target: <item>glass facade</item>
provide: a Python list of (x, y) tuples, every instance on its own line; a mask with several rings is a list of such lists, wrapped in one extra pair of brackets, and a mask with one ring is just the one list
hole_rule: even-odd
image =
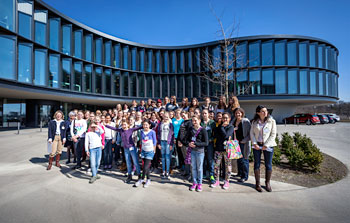
[(50, 43), (49, 47), (54, 50), (59, 51), (59, 35), (60, 19), (58, 18), (50, 18), (49, 21), (49, 25), (50, 29), (49, 33)]
[(92, 42), (93, 38), (92, 35), (86, 35), (85, 38), (85, 60), (90, 61), (92, 61)]
[(74, 31), (74, 56), (78, 58), (82, 58), (82, 36), (83, 38), (82, 30), (78, 30)]
[(55, 54), (50, 54), (49, 57), (49, 76), (48, 85), (49, 87), (58, 88), (59, 86), (59, 55)]
[(145, 75), (143, 74), (138, 74), (137, 79), (138, 77), (138, 97), (145, 97)]
[(12, 31), (15, 31), (15, 9), (15, 4), (14, 6), (15, 1), (13, 0), (1, 0), (0, 15), (0, 26)]
[(92, 92), (92, 66), (90, 65), (86, 65), (85, 68), (83, 78), (84, 76), (83, 80), (85, 93), (86, 92)]
[(299, 73), (300, 79), (299, 77), (300, 83), (300, 94), (308, 94), (308, 88), (309, 84), (308, 77), (308, 72), (305, 70), (300, 70)]
[(63, 89), (70, 89), (71, 83), (71, 61), (72, 60), (64, 58), (66, 59), (62, 59), (62, 84), (61, 84)]
[(288, 61), (288, 65), (291, 66), (296, 66), (297, 64), (297, 43), (295, 42), (288, 42), (287, 46), (288, 58), (287, 56)]
[(111, 71), (112, 70), (109, 69), (105, 70), (104, 74), (105, 74), (104, 82), (106, 83), (104, 83), (105, 89), (105, 94), (110, 95), (112, 91), (111, 86), (112, 82), (111, 79)]
[(40, 50), (36, 49), (34, 55), (35, 59), (34, 74), (34, 81), (33, 81), (35, 85), (46, 85), (46, 66), (47, 62), (46, 55), (47, 54), (46, 50)]
[(102, 64), (102, 38), (97, 38), (95, 41), (95, 48), (94, 53), (95, 51), (94, 57), (94, 61), (97, 63)]
[(260, 66), (260, 42), (254, 42), (249, 44), (249, 66), (251, 67)]
[(32, 1), (26, 0), (17, 0), (18, 18), (18, 34), (28, 39), (31, 39), (32, 35), (32, 18), (33, 10)]
[(72, 26), (70, 25), (65, 25), (63, 26), (62, 27), (62, 53), (66, 54), (67, 55), (71, 55), (71, 38)]
[(11, 79), (15, 79), (15, 39), (10, 36), (4, 36), (0, 35), (0, 78)]
[(21, 82), (28, 83), (32, 83), (32, 44), (20, 43), (18, 46), (18, 81)]
[(105, 42), (104, 55), (104, 57), (105, 65), (110, 66), (111, 66), (111, 42), (109, 41), (107, 42)]
[(275, 90), (276, 94), (285, 94), (287, 93), (286, 84), (287, 84), (286, 77), (286, 70), (276, 70), (275, 73)]
[(271, 69), (264, 69), (262, 72), (262, 94), (273, 94), (275, 93), (274, 82), (274, 71)]
[(275, 65), (286, 65), (286, 52), (285, 54), (286, 42), (284, 41), (280, 41), (275, 43)]
[(261, 94), (261, 83), (260, 70), (252, 70), (250, 71), (249, 72), (249, 82), (251, 83), (251, 87), (250, 92), (252, 95), (259, 94)]
[(266, 42), (262, 43), (262, 66), (271, 66), (273, 63), (273, 42), (269, 41), (270, 42)]
[(74, 65), (74, 91), (80, 91), (78, 92), (82, 91), (82, 63), (78, 62), (75, 62)]
[(299, 66), (308, 66), (308, 62), (307, 58), (308, 60), (307, 49), (308, 45), (307, 42), (300, 42), (299, 45)]
[(298, 92), (298, 83), (297, 70), (288, 70), (288, 94), (297, 94)]
[(46, 37), (47, 19), (47, 11), (43, 10), (35, 10), (34, 15), (34, 23), (35, 29), (34, 38), (35, 42), (40, 44), (46, 46), (47, 40), (46, 42)]
[(95, 67), (95, 93), (102, 94), (102, 69), (101, 67), (97, 67), (96, 69)]

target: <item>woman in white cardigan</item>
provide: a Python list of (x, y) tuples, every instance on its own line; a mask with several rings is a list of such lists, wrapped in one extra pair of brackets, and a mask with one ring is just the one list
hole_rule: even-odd
[(254, 158), (254, 171), (256, 182), (255, 188), (258, 192), (262, 192), (260, 184), (260, 174), (261, 152), (264, 156), (265, 167), (266, 171), (265, 179), (266, 177), (266, 191), (271, 192), (272, 190), (270, 185), (270, 181), (272, 172), (272, 165), (273, 149), (276, 144), (275, 140), (277, 131), (276, 124), (275, 120), (269, 115), (266, 107), (259, 105), (256, 109), (256, 113), (252, 122), (250, 133), (251, 141), (253, 150)]

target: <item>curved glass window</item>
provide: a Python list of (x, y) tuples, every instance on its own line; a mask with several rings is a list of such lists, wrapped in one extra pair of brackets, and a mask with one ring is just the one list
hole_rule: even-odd
[(330, 68), (328, 69), (333, 70), (335, 70), (335, 59), (336, 61), (335, 57), (336, 59), (336, 54), (334, 49), (332, 47), (331, 49), (330, 64)]
[(238, 95), (241, 95), (248, 94), (249, 87), (248, 86), (248, 80), (247, 71), (243, 70), (245, 71), (239, 71), (236, 73), (237, 87), (237, 91)]
[(84, 79), (84, 82), (83, 82), (85, 86), (84, 85), (85, 92), (92, 92), (92, 66), (90, 65), (86, 65), (85, 68), (84, 77), (83, 75)]
[(170, 94), (171, 96), (176, 95), (176, 76), (174, 75), (169, 75), (170, 92)]
[(183, 73), (184, 71), (184, 51), (182, 50), (180, 51), (178, 51), (177, 54), (177, 73)]
[(276, 94), (285, 94), (287, 93), (286, 82), (287, 84), (286, 77), (286, 70), (276, 70), (275, 73), (275, 90)]
[(131, 51), (131, 63), (132, 61), (131, 69), (133, 70), (137, 70), (136, 65), (137, 67), (137, 50), (134, 46)]
[(95, 62), (101, 64), (102, 64), (102, 38), (97, 38), (95, 41), (95, 55), (94, 53), (95, 58)]
[(208, 81), (206, 78), (200, 78), (199, 76), (200, 80), (200, 85), (201, 97), (207, 96), (209, 95), (209, 91), (208, 93), (209, 90)]
[(15, 79), (15, 39), (9, 36), (0, 36), (0, 78), (13, 79)]
[(310, 94), (315, 95), (317, 94), (317, 75), (316, 71), (310, 71)]
[(46, 37), (47, 11), (41, 10), (35, 10), (34, 16), (35, 26), (35, 42), (39, 43), (39, 44), (47, 46), (46, 45)]
[(329, 67), (330, 63), (329, 61), (330, 55), (330, 47), (328, 47), (330, 46), (326, 47), (325, 52), (325, 67), (326, 69), (330, 69), (330, 65)]
[(168, 88), (169, 90), (168, 85), (168, 76), (166, 75), (161, 75), (162, 87), (162, 97), (169, 96), (168, 93)]
[(200, 97), (199, 93), (200, 85), (200, 80), (198, 76), (197, 75), (193, 75), (192, 77), (193, 81), (192, 79), (193, 87), (193, 91), (192, 93), (193, 97)]
[(273, 64), (273, 42), (265, 42), (263, 43), (262, 44), (262, 65), (264, 66), (268, 66)]
[(58, 51), (59, 51), (59, 31), (60, 19), (58, 18), (50, 18), (49, 21), (50, 33), (49, 31), (50, 37), (50, 41), (49, 45), (51, 49)]
[(80, 91), (78, 92), (82, 91), (82, 63), (78, 62), (77, 62), (75, 63), (74, 64), (74, 90), (76, 91)]
[(82, 30), (76, 30), (74, 33), (74, 56), (78, 58), (82, 58)]
[(236, 48), (236, 67), (240, 68), (242, 67), (246, 67), (247, 65), (247, 48), (246, 43), (240, 43)]
[(287, 46), (288, 60), (288, 65), (293, 66), (297, 65), (297, 51), (296, 46), (297, 46), (296, 42), (288, 42)]
[(24, 44), (20, 43), (18, 46), (18, 81), (26, 83), (32, 83), (32, 45), (23, 43)]
[(160, 51), (159, 50), (155, 52), (155, 72), (159, 73), (160, 71)]
[(85, 59), (88, 61), (92, 61), (92, 39), (93, 39), (92, 35), (86, 35), (85, 38)]
[(170, 69), (171, 73), (175, 73), (176, 71), (176, 63), (177, 65), (176, 60), (177, 56), (176, 55), (176, 51), (172, 51), (171, 53), (170, 62)]
[(32, 1), (24, 0), (17, 0), (18, 14), (18, 32), (20, 35), (29, 39), (31, 39), (32, 22), (32, 15), (33, 11), (32, 6)]
[(67, 55), (71, 55), (71, 39), (72, 25), (63, 25), (62, 28), (62, 53), (66, 54)]
[(250, 91), (252, 95), (257, 94), (261, 94), (261, 84), (260, 79), (261, 81), (260, 74), (260, 70), (253, 70), (249, 71), (249, 82), (252, 84), (251, 87)]
[(324, 45), (319, 45), (318, 48), (318, 67), (320, 68), (324, 68)]
[(104, 73), (105, 75), (104, 81), (105, 83), (104, 82), (105, 90), (105, 94), (106, 94), (110, 95), (111, 93), (111, 83), (112, 85), (111, 76), (111, 71), (112, 70), (108, 69), (107, 70), (106, 69)]
[(307, 55), (307, 48), (308, 44), (305, 42), (300, 42), (299, 45), (299, 66), (306, 66), (308, 65), (307, 60), (308, 56)]
[(48, 85), (49, 87), (58, 88), (59, 80), (59, 55), (55, 54), (50, 54), (49, 57), (49, 80)]
[(318, 78), (319, 82), (319, 86), (318, 84), (319, 90), (319, 95), (325, 95), (325, 91), (324, 84), (325, 83), (324, 78), (325, 74), (323, 72), (319, 72)]
[(193, 58), (194, 62), (194, 72), (198, 72), (200, 68), (200, 49), (196, 49), (195, 52), (195, 54)]
[(108, 41), (106, 43), (105, 41), (104, 48), (104, 57), (105, 65), (110, 66), (111, 66), (111, 43), (112, 42)]
[(138, 97), (145, 97), (145, 75), (143, 74), (138, 74)]
[(40, 50), (36, 49), (34, 54), (35, 56), (34, 76), (34, 84), (37, 85), (46, 85), (46, 51), (44, 50)]
[[(101, 67), (97, 67), (96, 69), (95, 67), (95, 93), (103, 94), (102, 93), (102, 69)], [(127, 87), (124, 88), (128, 89)]]
[(192, 50), (187, 50), (186, 53), (185, 64), (186, 64), (185, 66), (186, 72), (191, 72), (192, 68)]
[(331, 90), (331, 86), (330, 82), (331, 84), (330, 77), (331, 79), (330, 73), (325, 73), (325, 87), (326, 95), (329, 96), (330, 96)]
[(115, 95), (119, 96), (120, 94), (121, 87), (120, 82), (120, 71), (115, 71), (114, 74), (114, 95)]
[(256, 43), (249, 43), (249, 65), (250, 67), (259, 66), (260, 64), (260, 43), (258, 42), (254, 42)]
[(262, 94), (274, 94), (275, 92), (274, 79), (273, 70), (269, 69), (269, 70), (264, 69), (266, 70), (262, 70)]
[(177, 97), (179, 98), (183, 98), (184, 96), (184, 79), (183, 75), (179, 75), (178, 77), (177, 75)]
[(185, 97), (191, 98), (192, 96), (192, 79), (191, 75), (186, 75), (185, 78)]
[(128, 86), (129, 80), (129, 76), (128, 72), (122, 72), (122, 96), (129, 96), (129, 84)]
[(114, 65), (115, 67), (120, 68), (120, 59), (121, 61), (120, 52), (120, 44), (116, 44), (115, 46), (114, 44)]
[(298, 92), (298, 83), (297, 70), (288, 70), (288, 94), (297, 94)]
[(276, 42), (275, 45), (275, 65), (286, 65), (286, 54), (285, 50), (286, 46), (286, 42), (284, 41), (280, 41), (282, 42)]
[(153, 97), (153, 90), (152, 92), (153, 86), (153, 80), (152, 75), (146, 75), (146, 89), (147, 97)]
[(308, 94), (308, 72), (305, 70), (301, 70), (299, 71), (300, 81), (300, 94)]
[(148, 50), (147, 53), (147, 72), (152, 72), (152, 66), (153, 54), (152, 50)]
[(163, 62), (162, 66), (162, 70), (164, 73), (168, 73), (168, 51), (163, 51), (162, 56), (162, 62)]
[(154, 78), (154, 97), (155, 97), (159, 98), (160, 96), (160, 92), (161, 94), (160, 89), (160, 83), (161, 85), (160, 80), (160, 76), (158, 75), (154, 75), (153, 80)]
[(309, 47), (309, 59), (310, 67), (316, 67), (316, 44), (310, 44)]
[(65, 59), (67, 58), (63, 59), (62, 60), (62, 70), (63, 74), (62, 77), (62, 81), (61, 88), (64, 89), (70, 89), (71, 83), (70, 85), (71, 79), (71, 59)]
[(141, 71), (145, 71), (145, 50), (143, 49), (142, 48), (139, 52), (139, 70)]
[(0, 14), (0, 26), (1, 26), (9, 30), (14, 31), (14, 13), (15, 9), (14, 0), (3, 0), (1, 1)]

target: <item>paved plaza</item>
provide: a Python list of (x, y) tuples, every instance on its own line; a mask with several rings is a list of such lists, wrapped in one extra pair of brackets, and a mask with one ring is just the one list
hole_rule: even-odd
[[(70, 170), (70, 166), (65, 165), (65, 160), (61, 161), (62, 169), (53, 166), (52, 171), (46, 171), (47, 161), (46, 147), (47, 129), (42, 132), (38, 129), (21, 130), (18, 136), (15, 131), (0, 132), (0, 219), (1, 223), (13, 222), (17, 223), (26, 222), (160, 222), (259, 222), (348, 222), (350, 199), (349, 187), (350, 183), (349, 177), (330, 185), (323, 186), (309, 189), (299, 186), (272, 181), (273, 193), (257, 193), (254, 188), (254, 177), (250, 177), (249, 181), (244, 184), (239, 184), (233, 177), (229, 191), (225, 191), (220, 188), (210, 189), (208, 184), (204, 184), (204, 191), (200, 193), (188, 191), (189, 183), (179, 178), (173, 178), (169, 181), (160, 179), (156, 174), (152, 176), (152, 185), (148, 188), (133, 188), (131, 184), (125, 184), (123, 174), (115, 170), (100, 173), (103, 178), (92, 184), (87, 183), (90, 175), (83, 171)], [(343, 162), (349, 169), (350, 161), (350, 123), (339, 123), (335, 124), (311, 126), (278, 125), (278, 133), (299, 131), (306, 134), (312, 138), (322, 151), (331, 155)]]

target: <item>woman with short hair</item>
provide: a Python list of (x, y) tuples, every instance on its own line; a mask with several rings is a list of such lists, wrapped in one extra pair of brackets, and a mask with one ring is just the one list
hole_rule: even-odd
[(250, 135), (252, 143), (254, 158), (254, 171), (256, 182), (255, 188), (258, 192), (262, 192), (260, 184), (260, 171), (261, 155), (263, 152), (266, 172), (265, 178), (266, 188), (268, 192), (272, 191), (271, 187), (270, 182), (272, 171), (272, 161), (274, 149), (273, 148), (277, 145), (275, 141), (277, 133), (276, 121), (270, 116), (266, 107), (259, 104), (256, 109), (256, 113), (252, 121)]

